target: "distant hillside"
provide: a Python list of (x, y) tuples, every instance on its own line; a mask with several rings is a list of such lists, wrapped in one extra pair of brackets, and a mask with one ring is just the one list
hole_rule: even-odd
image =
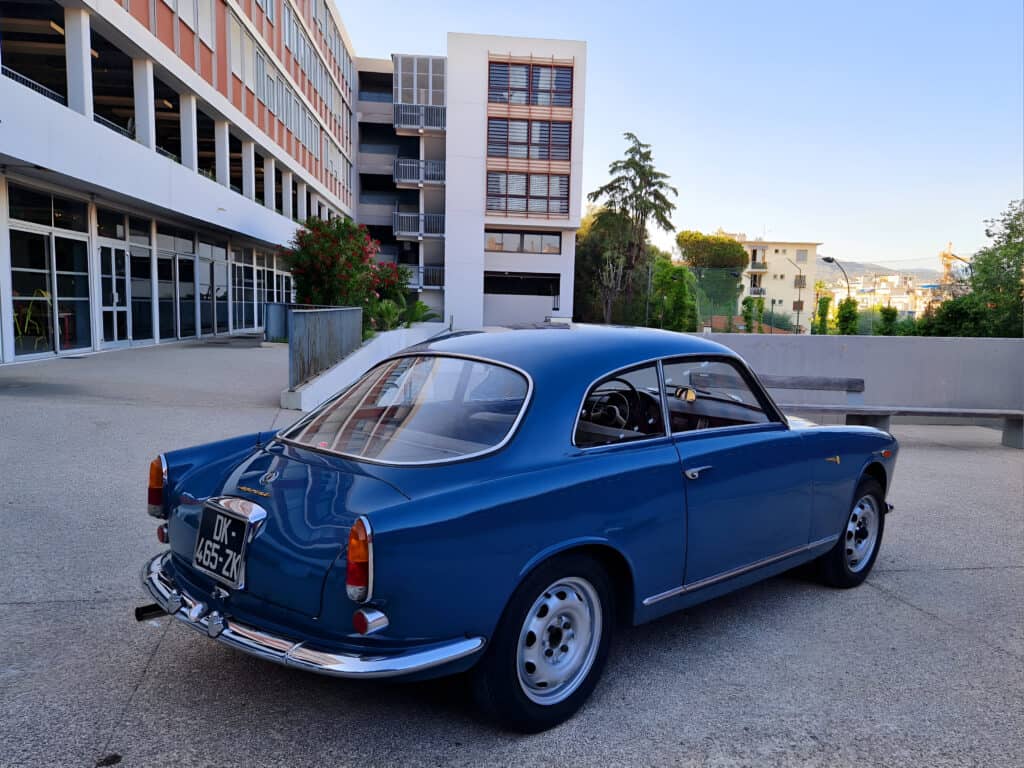
[[(921, 268), (905, 268), (897, 269), (873, 263), (863, 263), (842, 261), (843, 266), (851, 277), (867, 274), (909, 274), (914, 276), (917, 282), (930, 282), (937, 281), (941, 276), (940, 270)], [(819, 278), (828, 274), (828, 265), (819, 265)], [(837, 267), (833, 268), (837, 276), (842, 277)]]

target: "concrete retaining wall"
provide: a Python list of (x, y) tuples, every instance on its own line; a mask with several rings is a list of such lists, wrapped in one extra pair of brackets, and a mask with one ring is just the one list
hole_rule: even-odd
[(421, 342), (445, 330), (447, 326), (441, 322), (416, 323), (410, 328), (402, 328), (378, 334), (363, 344), (344, 359), (315, 378), (296, 388), (281, 391), (281, 408), (310, 411), (352, 383), (368, 369), (385, 358), (407, 347)]
[[(961, 408), (1024, 409), (1024, 339), (993, 339), (859, 336), (802, 336), (750, 334), (708, 334), (704, 336), (735, 350), (758, 374), (846, 377), (864, 378), (863, 404), (874, 405)], [(811, 404), (847, 402), (844, 392), (786, 392), (785, 401)]]

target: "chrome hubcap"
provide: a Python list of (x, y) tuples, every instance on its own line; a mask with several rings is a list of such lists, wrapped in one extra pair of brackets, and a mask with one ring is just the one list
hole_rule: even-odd
[(845, 551), (848, 568), (851, 572), (856, 573), (862, 570), (869, 562), (876, 546), (878, 534), (879, 514), (878, 506), (873, 496), (867, 495), (858, 500), (852, 509), (845, 533)]
[(538, 704), (551, 705), (564, 700), (576, 690), (587, 676), (596, 657), (602, 630), (602, 614), (600, 600), (594, 587), (586, 579), (571, 577), (558, 580), (547, 588), (535, 601), (527, 613), (519, 637), (516, 662), (520, 686), (528, 698)]

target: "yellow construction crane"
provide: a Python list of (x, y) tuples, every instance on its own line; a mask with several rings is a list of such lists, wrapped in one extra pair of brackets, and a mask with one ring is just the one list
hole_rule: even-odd
[(968, 259), (962, 257), (953, 253), (952, 247), (952, 243), (948, 241), (946, 249), (940, 253), (943, 274), (942, 279), (942, 283), (949, 284), (955, 282), (956, 278), (953, 273), (954, 262), (958, 261), (970, 266), (972, 262)]

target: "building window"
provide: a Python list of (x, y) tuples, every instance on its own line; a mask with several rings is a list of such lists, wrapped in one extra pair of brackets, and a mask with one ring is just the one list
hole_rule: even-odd
[(214, 50), (213, 19), (214, 10), (213, 5), (213, 0), (198, 0), (198, 33), (201, 41), (209, 48)]
[(561, 254), (561, 234), (557, 233), (493, 230), (486, 230), (485, 235), (485, 251), (492, 252), (531, 253)]
[(232, 74), (241, 80), (243, 77), (243, 67), (242, 28), (237, 18), (232, 15), (229, 16), (230, 28), (230, 56), (231, 70)]
[(572, 106), (573, 68), (569, 66), (559, 66), (490, 62), (489, 70), (488, 100), (492, 103), (504, 103), (518, 105), (561, 106)]
[(570, 159), (571, 123), (562, 121), (533, 121), (492, 118), (488, 122), (488, 156), (505, 158), (566, 161)]
[(564, 175), (532, 174), (497, 172), (487, 172), (487, 189), (486, 210), (493, 212), (516, 214), (545, 214), (568, 215), (569, 203), (569, 177)]
[(543, 296), (558, 296), (560, 292), (560, 274), (503, 272), (488, 271), (484, 273), (484, 294), (493, 294)]
[(196, 15), (195, 0), (179, 0), (178, 7), (178, 13), (180, 18), (190, 29), (195, 30), (196, 26)]
[(806, 275), (797, 275), (794, 279), (794, 288), (806, 288)]
[(796, 249), (796, 261), (799, 263), (806, 263), (808, 260), (808, 249)]

